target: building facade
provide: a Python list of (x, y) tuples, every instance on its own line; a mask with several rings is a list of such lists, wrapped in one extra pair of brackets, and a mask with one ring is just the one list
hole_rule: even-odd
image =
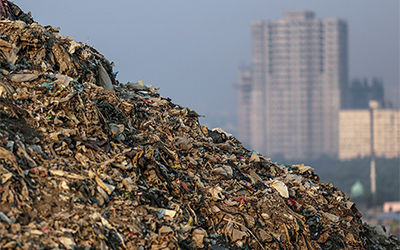
[[(289, 159), (297, 159), (314, 158), (322, 155), (337, 156), (338, 142), (338, 118), (341, 104), (346, 102), (348, 72), (347, 59), (347, 25), (345, 21), (338, 19), (317, 19), (312, 11), (289, 11), (284, 13), (284, 19), (273, 21), (253, 21), (252, 26), (252, 80), (249, 94), (248, 114), (238, 118), (249, 119), (248, 127), (242, 126), (243, 130), (247, 129), (246, 135), (248, 139), (247, 143), (256, 150), (264, 153), (269, 156), (279, 155)], [(239, 107), (243, 104), (239, 101)]]
[[(339, 159), (343, 160), (347, 160), (355, 158), (361, 158), (370, 157), (372, 149), (374, 156), (382, 158), (396, 158), (400, 157), (400, 110), (390, 109), (383, 109), (369, 108), (371, 109), (357, 110), (343, 110), (340, 112), (339, 127)], [(370, 136), (373, 132), (373, 138)]]
[(371, 84), (367, 79), (360, 80), (362, 79), (353, 79), (349, 87), (349, 94), (348, 105), (344, 108), (349, 109), (369, 109), (369, 102), (373, 100), (378, 102), (381, 107), (390, 106), (386, 104), (384, 97), (384, 88), (383, 81), (376, 78), (372, 78)]
[(239, 137), (246, 145), (250, 140), (250, 132), (251, 132), (249, 115), (251, 111), (250, 100), (252, 89), (252, 72), (250, 68), (243, 67), (239, 69), (238, 79), (239, 97), (238, 104), (239, 102), (238, 111), (238, 127)]

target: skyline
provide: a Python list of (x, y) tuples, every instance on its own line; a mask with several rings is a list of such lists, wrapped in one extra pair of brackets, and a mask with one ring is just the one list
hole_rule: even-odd
[(348, 85), (348, 30), (347, 22), (341, 19), (333, 18), (320, 19), (315, 17), (315, 13), (310, 11), (285, 11), (281, 19), (270, 21), (256, 21), (252, 23), (252, 51), (253, 51), (251, 80), (239, 78), (240, 87), (239, 112), (239, 139), (244, 140), (253, 149), (273, 157), (280, 155), (287, 159), (315, 159), (323, 155), (336, 157), (338, 149), (338, 118), (340, 109), (347, 107)]
[(236, 115), (236, 91), (235, 86), (238, 66), (243, 62), (251, 63), (251, 45), (250, 32), (252, 20), (269, 20), (278, 19), (284, 10), (303, 9), (314, 11), (317, 18), (337, 17), (347, 19), (349, 26), (349, 58), (350, 81), (356, 77), (378, 77), (383, 79), (385, 86), (385, 94), (392, 102), (398, 95), (399, 76), (398, 72), (399, 42), (399, 1), (353, 1), (350, 7), (346, 1), (325, 2), (315, 1), (281, 1), (277, 3), (270, 1), (255, 1), (249, 2), (223, 0), (218, 2), (204, 1), (197, 3), (187, 3), (181, 0), (165, 2), (148, 1), (144, 3), (138, 1), (122, 2), (117, 5), (110, 5), (103, 1), (91, 1), (79, 2), (75, 0), (59, 3), (55, 7), (52, 1), (46, 0), (33, 1), (21, 1), (17, 2), (24, 11), (32, 11), (34, 19), (44, 25), (50, 24), (61, 27), (61, 33), (68, 36), (72, 35), (74, 39), (94, 45), (102, 53), (115, 62), (115, 70), (119, 72), (119, 80), (123, 82), (141, 80), (160, 88), (160, 94), (171, 97), (177, 104), (189, 107), (206, 116), (205, 121), (213, 126), (221, 126), (224, 121), (218, 121), (220, 116), (230, 117)]

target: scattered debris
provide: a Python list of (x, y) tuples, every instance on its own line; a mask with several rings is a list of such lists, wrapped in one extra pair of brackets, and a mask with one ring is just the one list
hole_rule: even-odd
[(0, 247), (23, 249), (50, 248), (140, 249), (185, 248), (231, 249), (235, 247), (249, 249), (400, 249), (396, 238), (362, 223), (358, 210), (346, 195), (328, 183), (322, 183), (311, 168), (300, 165), (287, 167), (278, 165), (253, 151), (246, 150), (237, 139), (221, 129), (210, 130), (199, 123), (197, 113), (160, 96), (155, 88), (143, 84), (143, 82), (122, 84), (115, 80), (111, 65), (101, 54), (89, 46), (61, 36), (56, 29), (49, 26), (43, 27), (34, 22), (15, 5), (10, 4), (16, 21), (0, 21), (1, 36), (0, 41), (0, 174)]

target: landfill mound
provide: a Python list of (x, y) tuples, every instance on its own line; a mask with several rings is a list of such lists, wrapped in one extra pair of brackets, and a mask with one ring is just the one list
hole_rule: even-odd
[(56, 29), (49, 26), (43, 27), (34, 22), (15, 5), (10, 4), (16, 21), (1, 20), (0, 56), (1, 60), (0, 103), (0, 247), (20, 249), (54, 248), (83, 249), (241, 249), (400, 249), (398, 240), (382, 231), (362, 223), (361, 216), (354, 203), (343, 193), (330, 184), (321, 182), (311, 168), (303, 165), (282, 166), (275, 163), (253, 151), (246, 150), (237, 139), (220, 129), (211, 130), (200, 124), (196, 112), (173, 103), (167, 98), (161, 97), (154, 88), (145, 85), (141, 82), (122, 84), (115, 80), (111, 63), (93, 48), (60, 35)]

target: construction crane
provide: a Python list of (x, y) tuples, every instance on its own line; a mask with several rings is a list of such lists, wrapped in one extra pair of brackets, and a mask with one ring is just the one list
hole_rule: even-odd
[(13, 16), (10, 9), (9, 5), (8, 0), (0, 0), (0, 7), (1, 17), (6, 19), (10, 19), (13, 20)]

